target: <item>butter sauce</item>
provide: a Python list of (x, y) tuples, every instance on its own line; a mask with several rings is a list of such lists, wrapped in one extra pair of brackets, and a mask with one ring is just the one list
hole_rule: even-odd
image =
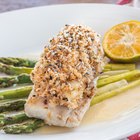
[[(96, 123), (109, 121), (114, 119), (118, 119), (123, 116), (125, 115), (129, 115), (130, 112), (131, 114), (136, 107), (140, 107), (140, 86), (139, 86), (123, 93), (102, 102), (91, 107), (90, 108), (87, 112), (80, 126), (78, 127), (83, 127), (89, 125), (93, 125)], [(79, 129), (77, 128), (71, 129), (73, 128), (69, 128), (50, 126), (46, 126), (41, 128), (35, 133), (42, 134), (52, 134), (61, 133), (70, 132), (74, 131), (74, 129)]]

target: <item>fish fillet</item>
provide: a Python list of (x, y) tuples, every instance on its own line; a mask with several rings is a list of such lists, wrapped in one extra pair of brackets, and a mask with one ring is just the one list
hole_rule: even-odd
[(98, 74), (103, 71), (102, 70), (104, 64), (103, 60), (104, 54), (102, 48), (100, 44), (100, 36), (94, 31), (90, 28), (86, 26), (76, 25), (66, 25), (58, 34), (58, 35), (50, 40), (49, 45), (44, 48), (44, 51), (31, 74), (31, 78), (34, 84), (33, 90), (31, 92), (25, 105), (25, 111), (28, 116), (38, 118), (44, 120), (46, 124), (51, 125), (70, 127), (75, 127), (79, 125), (83, 118), (90, 105), (90, 101), (91, 101), (95, 94), (96, 84), (95, 85)]

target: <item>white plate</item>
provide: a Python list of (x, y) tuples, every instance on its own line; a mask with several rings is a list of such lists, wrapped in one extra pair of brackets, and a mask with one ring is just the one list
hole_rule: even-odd
[[(101, 4), (71, 4), (69, 5), (50, 6), (28, 9), (5, 13), (0, 15), (0, 56), (23, 56), (30, 54), (39, 53), (43, 50), (43, 46), (47, 43), (48, 39), (58, 32), (65, 24), (85, 24), (90, 26), (102, 35), (112, 26), (116, 24), (125, 21), (132, 20), (140, 20), (140, 10), (128, 7), (111, 5)], [(136, 110), (125, 117), (121, 117), (118, 119), (107, 122), (92, 124), (88, 126), (80, 128), (80, 127), (70, 132), (58, 134), (48, 135), (33, 134), (29, 135), (12, 135), (0, 134), (0, 140), (17, 139), (29, 139), (34, 140), (39, 139), (43, 140), (47, 139), (52, 140), (58, 139), (65, 140), (63, 139), (71, 140), (69, 139), (78, 140), (76, 139), (84, 140), (86, 139), (91, 140), (95, 139), (96, 140), (101, 140), (118, 139), (139, 131), (140, 131), (140, 110)]]

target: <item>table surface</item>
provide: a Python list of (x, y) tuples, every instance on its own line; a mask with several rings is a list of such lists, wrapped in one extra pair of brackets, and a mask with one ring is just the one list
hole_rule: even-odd
[(0, 0), (0, 12), (12, 11), (13, 10), (26, 8), (40, 6), (48, 5), (57, 4), (75, 3), (110, 3), (114, 4), (118, 1), (116, 0)]

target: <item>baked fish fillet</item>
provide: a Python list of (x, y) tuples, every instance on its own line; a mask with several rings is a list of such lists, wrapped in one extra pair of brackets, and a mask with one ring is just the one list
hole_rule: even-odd
[(51, 125), (70, 127), (75, 127), (79, 125), (90, 105), (90, 102), (95, 95), (96, 83), (97, 76), (102, 72), (102, 68), (104, 64), (103, 59), (104, 56), (102, 48), (100, 44), (100, 36), (90, 28), (85, 26), (77, 25), (79, 26), (73, 25), (66, 25), (58, 34), (57, 36), (50, 41), (49, 45), (45, 47), (44, 51), (31, 74), (31, 78), (34, 84), (33, 90), (31, 92), (25, 105), (25, 111), (28, 116), (31, 117), (39, 118), (44, 120), (46, 124)]

